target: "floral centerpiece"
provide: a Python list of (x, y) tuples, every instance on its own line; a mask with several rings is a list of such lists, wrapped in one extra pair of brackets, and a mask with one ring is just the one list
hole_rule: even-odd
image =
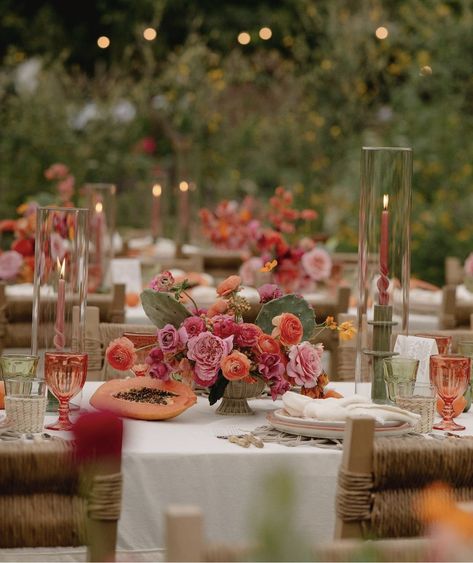
[(17, 210), (19, 217), (15, 219), (0, 220), (0, 269), (0, 281), (32, 283), (34, 274), (35, 234), (36, 230), (36, 210), (41, 205), (49, 205), (65, 207), (72, 207), (71, 200), (74, 193), (74, 178), (67, 166), (61, 163), (56, 163), (49, 167), (44, 173), (46, 180), (56, 182), (56, 196), (53, 197), (49, 194), (41, 194), (37, 201), (28, 201), (19, 206)]
[[(158, 327), (156, 342), (150, 349), (146, 362), (149, 376), (164, 380), (172, 378), (209, 389), (209, 401), (211, 405), (222, 397), (230, 399), (229, 386), (236, 383), (252, 386), (245, 398), (241, 396), (240, 415), (249, 410), (245, 399), (260, 393), (268, 385), (273, 400), (294, 386), (300, 386), (303, 393), (320, 398), (327, 396), (326, 386), (328, 379), (322, 368), (323, 345), (316, 342), (317, 332), (326, 328), (338, 331), (341, 338), (351, 338), (355, 332), (350, 322), (338, 325), (330, 317), (320, 324), (316, 323), (313, 310), (304, 299), (295, 295), (283, 295), (279, 287), (268, 285), (260, 289), (262, 306), (255, 323), (243, 322), (243, 316), (250, 304), (240, 294), (241, 278), (233, 274), (217, 287), (218, 299), (207, 311), (200, 310), (194, 302), (191, 311), (180, 302), (188, 287), (186, 280), (178, 285), (168, 271), (155, 278), (154, 289), (145, 289), (141, 296), (144, 310), (152, 322)], [(109, 344), (106, 355), (108, 362), (116, 369), (129, 370), (136, 359), (136, 351), (129, 340), (122, 337)], [(221, 411), (225, 411), (225, 399)]]

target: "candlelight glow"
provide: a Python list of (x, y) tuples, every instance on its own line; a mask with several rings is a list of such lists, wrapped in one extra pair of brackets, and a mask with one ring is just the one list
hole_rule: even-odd
[(384, 194), (383, 199), (383, 207), (385, 211), (388, 207), (389, 201), (389, 196), (386, 194)]
[(60, 258), (57, 258), (57, 269), (59, 273), (61, 279), (64, 279), (65, 275), (65, 260), (64, 258), (62, 262), (58, 259)]
[(160, 197), (162, 193), (162, 188), (160, 184), (155, 184), (154, 186), (153, 184), (152, 192), (154, 197)]
[(102, 213), (103, 209), (103, 205), (102, 202), (97, 202), (95, 206), (95, 209), (96, 213)]
[(188, 182), (185, 181), (181, 181), (179, 184), (179, 188), (181, 192), (186, 192), (189, 190), (189, 186)]

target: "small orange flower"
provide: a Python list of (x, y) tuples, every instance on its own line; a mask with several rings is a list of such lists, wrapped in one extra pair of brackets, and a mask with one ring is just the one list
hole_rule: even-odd
[(278, 261), (274, 259), (270, 262), (266, 262), (264, 266), (260, 269), (260, 272), (266, 273), (270, 272), (278, 265)]
[(352, 339), (355, 335), (357, 331), (355, 327), (353, 325), (351, 321), (345, 321), (338, 326), (339, 336), (342, 341), (347, 341)]
[(333, 316), (327, 316), (326, 320), (325, 321), (326, 328), (328, 328), (331, 330), (336, 330), (337, 328), (337, 322), (335, 321)]

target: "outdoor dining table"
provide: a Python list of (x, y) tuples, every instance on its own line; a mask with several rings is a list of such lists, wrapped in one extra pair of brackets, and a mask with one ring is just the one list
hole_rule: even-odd
[[(311, 445), (292, 447), (269, 442), (261, 449), (254, 447), (244, 448), (217, 437), (236, 430), (250, 430), (266, 424), (266, 414), (282, 405), (281, 401), (273, 402), (269, 397), (249, 401), (255, 412), (254, 416), (218, 416), (205, 397), (199, 397), (196, 405), (174, 419), (154, 422), (125, 419), (125, 429), (122, 462), (124, 481), (122, 509), (119, 525), (118, 549), (122, 559), (155, 561), (164, 558), (164, 511), (169, 504), (198, 505), (205, 515), (205, 532), (213, 541), (240, 542), (251, 540), (255, 527), (255, 515), (263, 506), (269, 476), (277, 470), (284, 470), (293, 480), (295, 492), (294, 509), (291, 518), (301, 538), (311, 544), (332, 539), (334, 530), (336, 480), (342, 454), (341, 449), (327, 449)], [(90, 410), (89, 399), (100, 382), (87, 382), (83, 390), (81, 406)], [(467, 435), (473, 433), (473, 413), (461, 414), (461, 421), (467, 428), (462, 434)], [(344, 382), (331, 385), (346, 396), (354, 393), (354, 383)], [(81, 550), (67, 550), (68, 558), (74, 559)], [(5, 559), (6, 550), (0, 550), (0, 560)], [(54, 417), (47, 415), (47, 423)], [(366, 383), (363, 394), (369, 390)], [(67, 437), (65, 433), (52, 433)]]

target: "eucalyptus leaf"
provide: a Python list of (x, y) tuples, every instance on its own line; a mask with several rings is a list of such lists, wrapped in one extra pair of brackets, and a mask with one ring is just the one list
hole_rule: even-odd
[(315, 325), (315, 312), (306, 300), (293, 294), (289, 294), (263, 304), (255, 322), (266, 334), (271, 334), (274, 327), (272, 323), (273, 318), (284, 313), (292, 313), (300, 319), (303, 327), (303, 340), (309, 340), (313, 332)]
[(158, 328), (162, 328), (167, 324), (171, 324), (177, 329), (186, 318), (192, 316), (186, 307), (177, 301), (171, 293), (164, 292), (160, 292), (150, 289), (145, 289), (141, 294), (141, 300), (144, 312), (154, 325), (155, 324)]

